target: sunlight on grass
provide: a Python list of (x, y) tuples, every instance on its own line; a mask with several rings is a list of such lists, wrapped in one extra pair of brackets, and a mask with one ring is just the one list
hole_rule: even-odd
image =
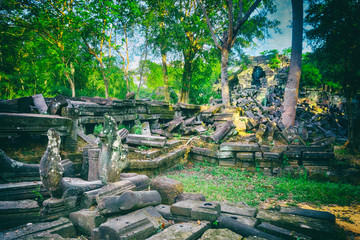
[(294, 204), (304, 202), (310, 203), (318, 205), (323, 204), (329, 204), (348, 205), (360, 202), (360, 187), (348, 184), (324, 182), (326, 183), (317, 182), (303, 178), (277, 177), (266, 176), (260, 172), (256, 173), (243, 172), (237, 169), (215, 166), (207, 164), (196, 164), (192, 167), (179, 170), (171, 170), (165, 173), (166, 176), (180, 181), (184, 184), (184, 192), (202, 193), (208, 201), (220, 201), (239, 202), (244, 201), (251, 206), (255, 206), (262, 202), (272, 199), (272, 201), (285, 200), (292, 202)]

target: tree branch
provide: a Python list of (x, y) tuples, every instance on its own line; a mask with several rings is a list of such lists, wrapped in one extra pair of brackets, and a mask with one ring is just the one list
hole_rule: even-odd
[(239, 11), (237, 19), (236, 23), (237, 21), (237, 23), (240, 22), (241, 18), (242, 18), (243, 4), (242, 0), (239, 0)]
[(235, 29), (234, 36), (236, 36), (242, 25), (248, 20), (250, 16), (253, 12), (258, 6), (260, 4), (261, 0), (256, 0), (246, 13), (243, 18), (239, 21), (238, 21)]
[(229, 23), (228, 36), (228, 40), (224, 39), (222, 40), (227, 41), (227, 45), (229, 45), (231, 43), (233, 36), (234, 25), (233, 24), (233, 1), (231, 0), (226, 0), (226, 2), (228, 6), (228, 15)]
[(216, 46), (217, 47), (221, 50), (222, 48), (221, 46), (218, 42), (216, 38), (215, 33), (210, 22), (210, 20), (206, 12), (206, 10), (202, 3), (201, 4), (201, 0), (196, 0), (197, 3), (200, 7), (202, 11), (205, 16), (207, 23), (208, 26), (210, 30), (211, 34), (211, 35)]

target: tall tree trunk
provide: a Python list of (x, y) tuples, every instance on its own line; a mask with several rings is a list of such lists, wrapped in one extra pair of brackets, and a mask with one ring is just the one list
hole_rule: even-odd
[(162, 65), (163, 78), (164, 84), (164, 97), (166, 102), (170, 102), (169, 85), (168, 75), (167, 66), (166, 53), (161, 46)]
[(289, 73), (285, 89), (284, 102), (284, 111), (282, 115), (282, 122), (286, 128), (290, 126), (294, 125), (296, 114), (296, 109), (298, 98), (299, 85), (301, 74), (302, 52), (303, 21), (303, 0), (292, 0), (292, 8), (293, 12), (292, 21), (293, 25), (292, 32), (292, 46)]
[(229, 55), (229, 51), (226, 47), (222, 47), (221, 52), (221, 80), (222, 96), (222, 100), (225, 107), (229, 107), (230, 105), (230, 95), (228, 81), (228, 65)]
[(109, 83), (106, 77), (104, 66), (101, 60), (100, 63), (101, 71), (104, 83), (105, 89), (105, 98), (108, 98), (109, 97), (108, 93)]
[[(148, 42), (146, 39), (145, 48), (143, 54), (141, 55), (140, 64), (140, 72), (139, 83), (136, 95), (136, 99), (138, 99), (140, 89), (142, 84), (144, 69), (147, 59), (148, 52), (147, 48), (148, 44)], [(142, 59), (143, 57), (144, 55), (144, 60)]]
[(188, 53), (184, 53), (184, 66), (182, 78), (182, 85), (181, 89), (179, 102), (184, 103), (189, 103), (189, 95), (191, 83), (192, 75), (192, 69), (193, 57)]
[[(76, 93), (75, 95), (75, 83), (68, 72), (65, 70), (64, 69), (64, 74), (68, 82), (69, 82), (72, 93), (72, 97), (75, 97)], [(62, 56), (62, 60), (65, 67), (67, 67), (67, 63), (64, 56), (63, 58)], [(72, 74), (73, 76), (74, 68), (73, 70), (73, 66), (74, 65), (70, 64), (70, 71)]]

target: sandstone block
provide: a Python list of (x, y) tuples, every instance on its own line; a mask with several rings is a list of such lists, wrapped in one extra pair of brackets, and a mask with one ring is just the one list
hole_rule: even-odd
[(162, 203), (165, 204), (172, 204), (175, 202), (175, 198), (180, 194), (183, 193), (183, 184), (180, 182), (176, 180), (168, 178), (163, 177), (159, 177), (152, 180), (150, 185), (150, 189), (153, 190), (157, 190), (160, 194), (162, 199)]

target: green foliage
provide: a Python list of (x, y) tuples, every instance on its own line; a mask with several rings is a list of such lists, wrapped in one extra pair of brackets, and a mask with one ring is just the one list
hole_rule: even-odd
[[(357, 57), (360, 56), (360, 45), (356, 44), (360, 36), (360, 17), (359, 13), (360, 5), (359, 1), (345, 0), (332, 0), (326, 1), (314, 0), (309, 2), (309, 6), (306, 12), (305, 22), (311, 27), (306, 32), (306, 36), (314, 51), (314, 57), (316, 58), (321, 75), (326, 79), (326, 84), (336, 88), (341, 84), (344, 88), (346, 96), (350, 99), (360, 88), (360, 73), (359, 75), (360, 64)], [(331, 30), (328, 29), (331, 24)]]
[(282, 50), (282, 54), (287, 57), (290, 58), (291, 56), (291, 47), (287, 48), (286, 48)]
[(41, 184), (37, 185), (36, 190), (35, 190), (31, 192), (35, 194), (35, 199), (39, 204), (41, 207), (44, 200), (44, 198), (42, 194), (41, 193), (41, 185), (39, 185)]
[(131, 132), (132, 133), (140, 135), (142, 134), (142, 126), (140, 121), (136, 120), (135, 123), (136, 124), (132, 127)]
[(142, 146), (138, 146), (138, 150), (143, 151), (144, 150), (145, 151), (153, 149), (152, 148), (147, 146), (141, 145)]
[(94, 132), (92, 133), (96, 136), (100, 134), (103, 129), (103, 125), (101, 124), (96, 125), (94, 128)]
[(269, 67), (272, 69), (278, 69), (280, 66), (281, 61), (280, 60), (278, 57), (279, 52), (277, 51), (279, 50), (274, 49), (272, 50), (267, 50), (260, 53), (261, 54), (267, 56), (269, 56), (270, 57), (269, 62)]

